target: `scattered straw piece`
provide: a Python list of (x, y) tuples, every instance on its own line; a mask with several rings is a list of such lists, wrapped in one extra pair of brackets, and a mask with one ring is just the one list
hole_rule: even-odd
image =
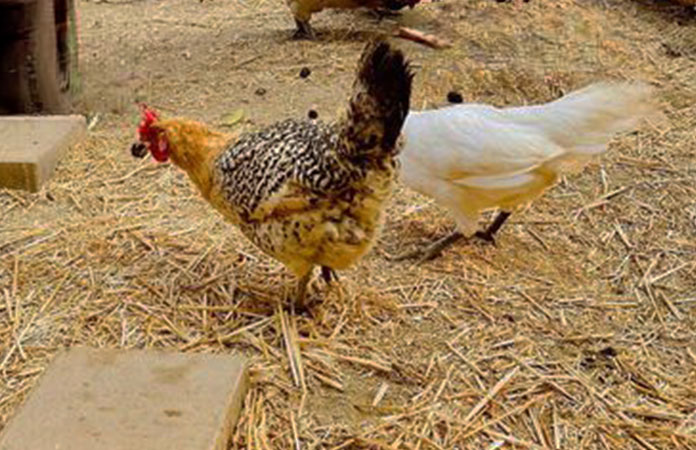
[(378, 389), (372, 402), (372, 406), (375, 407), (379, 404), (384, 397), (389, 387), (388, 383), (384, 382), (385, 383), (382, 383)]
[(399, 27), (395, 34), (396, 37), (402, 38), (426, 45), (432, 48), (438, 49), (451, 47), (451, 43), (443, 39), (411, 28)]
[(385, 372), (390, 372), (393, 370), (383, 363), (377, 362), (370, 360), (362, 358), (338, 354), (327, 350), (322, 350), (322, 352), (335, 358), (366, 367), (380, 371)]
[(462, 421), (466, 427), (471, 421), (492, 399), (510, 380), (519, 370), (519, 365), (511, 370), (494, 385), (491, 389), (480, 401), (477, 405), (472, 408), (472, 409)]

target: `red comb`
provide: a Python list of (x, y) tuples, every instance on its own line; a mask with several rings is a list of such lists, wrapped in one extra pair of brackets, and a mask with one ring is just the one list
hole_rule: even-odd
[(137, 130), (140, 143), (148, 143), (148, 148), (154, 159), (161, 162), (167, 161), (169, 157), (169, 149), (167, 139), (160, 139), (160, 135), (163, 131), (152, 125), (159, 120), (159, 114), (155, 111), (151, 109), (145, 104), (141, 103), (140, 105), (142, 117)]
[(143, 119), (149, 124), (150, 124), (155, 121), (158, 120), (159, 116), (157, 112), (149, 108), (145, 103), (141, 103), (140, 105)]
[(140, 105), (142, 117), (138, 127), (138, 132), (141, 138), (141, 140), (145, 140), (151, 133), (150, 127), (154, 122), (158, 120), (159, 116), (156, 112), (148, 107), (145, 103), (141, 103)]

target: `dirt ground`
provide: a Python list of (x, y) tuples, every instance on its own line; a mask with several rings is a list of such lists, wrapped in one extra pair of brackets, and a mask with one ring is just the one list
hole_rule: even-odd
[[(53, 180), (38, 194), (0, 191), (0, 428), (15, 413), (58, 349), (73, 345), (241, 353), (251, 359), (253, 382), (232, 448), (264, 449), (317, 448), (444, 449), (546, 448), (565, 449), (696, 449), (696, 17), (689, 9), (658, 0), (535, 0), (517, 5), (489, 0), (447, 0), (418, 6), (398, 18), (379, 21), (364, 11), (323, 12), (312, 19), (320, 39), (314, 43), (289, 40), (294, 24), (282, 0), (103, 0), (78, 2), (83, 92), (75, 108), (92, 123), (88, 140), (65, 155)], [(510, 106), (550, 100), (595, 80), (642, 79), (656, 85), (663, 115), (613, 142), (608, 153), (561, 183), (528, 208), (514, 215), (499, 237), (497, 247), (463, 243), (423, 266), (387, 261), (384, 257), (445, 234), (454, 226), (449, 216), (428, 200), (402, 188), (395, 194), (382, 237), (375, 250), (328, 291), (317, 281), (314, 295), (325, 296), (312, 317), (289, 317), (277, 307), (294, 283), (281, 265), (264, 256), (202, 201), (182, 173), (169, 166), (133, 159), (128, 152), (137, 119), (136, 101), (146, 101), (170, 115), (184, 115), (235, 131), (254, 129), (287, 117), (304, 117), (311, 108), (328, 121), (345, 105), (356, 61), (365, 41), (378, 32), (391, 32), (397, 24), (418, 28), (454, 42), (451, 49), (437, 50), (398, 40), (416, 67), (413, 108), (441, 107), (449, 90), (459, 90), (466, 100)], [(303, 66), (312, 69), (306, 80), (297, 75)]]

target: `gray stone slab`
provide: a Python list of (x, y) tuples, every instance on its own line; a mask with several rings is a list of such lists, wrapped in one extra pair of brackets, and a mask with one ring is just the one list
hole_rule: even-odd
[(244, 362), (241, 358), (229, 355), (191, 354), (152, 351), (96, 349), (76, 347), (57, 356), (25, 403), (10, 421), (0, 439), (0, 450), (225, 450), (239, 415), (248, 384)]

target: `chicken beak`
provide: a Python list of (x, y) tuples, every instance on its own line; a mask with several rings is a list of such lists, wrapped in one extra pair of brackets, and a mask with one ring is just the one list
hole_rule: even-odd
[(141, 142), (135, 142), (137, 143), (133, 143), (130, 150), (133, 157), (139, 158), (143, 158), (147, 155), (148, 151), (146, 145)]

